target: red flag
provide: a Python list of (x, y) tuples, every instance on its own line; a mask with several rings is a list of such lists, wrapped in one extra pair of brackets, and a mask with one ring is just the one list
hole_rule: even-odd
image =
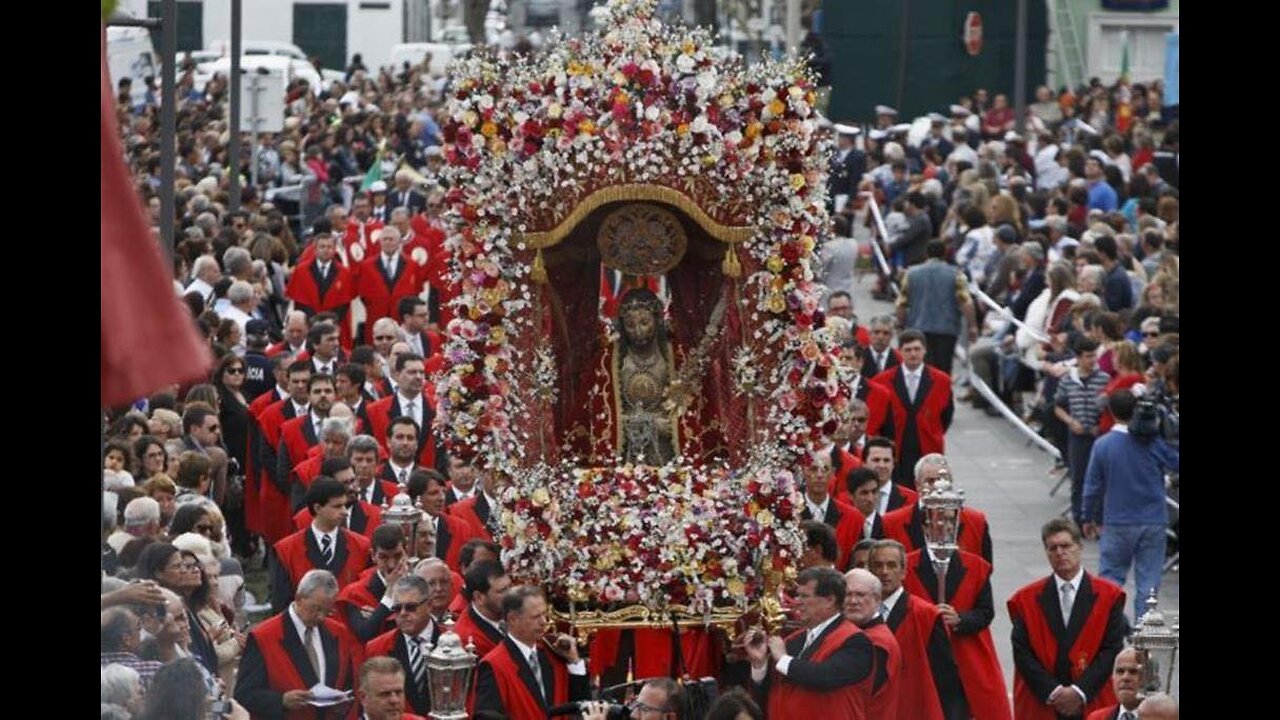
[(114, 98), (108, 74), (104, 31), (101, 36), (101, 144), (101, 288), (101, 344), (100, 403), (105, 407), (129, 403), (171, 383), (191, 380), (204, 376), (212, 362), (207, 346), (200, 340), (189, 313), (175, 295), (171, 272), (152, 236), (123, 160), (115, 115)]

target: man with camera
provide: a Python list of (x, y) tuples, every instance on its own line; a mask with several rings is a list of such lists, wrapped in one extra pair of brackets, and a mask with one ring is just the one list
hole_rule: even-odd
[(582, 720), (620, 720), (625, 717), (634, 720), (682, 720), (687, 716), (684, 711), (685, 703), (684, 689), (671, 678), (659, 677), (647, 680), (634, 700), (625, 706), (614, 705), (604, 702), (587, 702), (581, 704)]
[(1150, 593), (1158, 590), (1165, 560), (1168, 518), (1164, 478), (1165, 470), (1179, 470), (1179, 453), (1171, 448), (1155, 433), (1148, 435), (1132, 424), (1138, 400), (1131, 391), (1122, 389), (1112, 393), (1109, 399), (1110, 408), (1116, 419), (1115, 425), (1094, 443), (1086, 470), (1083, 492), (1083, 532), (1086, 538), (1100, 538), (1099, 575), (1122, 586), (1132, 564), (1135, 577), (1134, 620), (1145, 614)]
[(873, 646), (867, 635), (842, 616), (845, 594), (845, 581), (840, 572), (827, 568), (811, 568), (801, 572), (797, 578), (796, 605), (803, 628), (785, 639), (756, 630), (747, 638), (746, 647), (753, 686), (767, 705), (768, 716), (774, 718), (823, 716), (837, 720), (865, 718), (873, 680)]

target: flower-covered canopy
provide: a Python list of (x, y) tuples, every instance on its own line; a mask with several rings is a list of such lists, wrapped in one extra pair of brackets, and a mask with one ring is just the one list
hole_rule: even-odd
[[(516, 575), (557, 580), (553, 587), (575, 600), (610, 601), (658, 596), (721, 603), (759, 597), (763, 574), (793, 563), (800, 549), (793, 468), (808, 448), (835, 429), (837, 413), (848, 401), (819, 305), (820, 289), (813, 279), (814, 248), (829, 225), (825, 180), (829, 141), (819, 134), (812, 79), (800, 60), (766, 61), (747, 69), (740, 58), (713, 46), (706, 30), (664, 26), (653, 15), (655, 0), (610, 0), (600, 34), (579, 38), (552, 37), (540, 54), (509, 59), (484, 54), (455, 63), (445, 136), (453, 233), (446, 244), (453, 256), (456, 318), (447, 326), (446, 374), (438, 384), (439, 419), (453, 449), (513, 478), (504, 515), (508, 560)], [(726, 243), (725, 275), (740, 286), (741, 339), (732, 354), (733, 388), (760, 420), (731, 467), (702, 467), (679, 461), (667, 467), (575, 468), (548, 460), (536, 410), (555, 393), (547, 388), (558, 360), (539, 340), (544, 331), (533, 277), (546, 278), (538, 249), (557, 241), (592, 208), (621, 189), (680, 208)]]

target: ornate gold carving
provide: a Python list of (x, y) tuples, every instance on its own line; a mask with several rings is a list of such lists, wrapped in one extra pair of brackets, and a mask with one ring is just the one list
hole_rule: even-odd
[(632, 203), (610, 213), (602, 223), (596, 240), (603, 265), (631, 275), (656, 275), (664, 273), (677, 265), (683, 257), (689, 242), (683, 227), (673, 213), (653, 203)]
[(568, 215), (549, 231), (525, 233), (524, 240), (528, 246), (535, 249), (553, 246), (564, 240), (580, 222), (597, 209), (612, 202), (627, 201), (646, 201), (663, 203), (679, 209), (700, 225), (709, 235), (717, 240), (728, 243), (742, 242), (750, 238), (755, 231), (754, 226), (729, 226), (716, 221), (687, 195), (674, 188), (652, 184), (625, 184), (602, 188), (582, 198)]

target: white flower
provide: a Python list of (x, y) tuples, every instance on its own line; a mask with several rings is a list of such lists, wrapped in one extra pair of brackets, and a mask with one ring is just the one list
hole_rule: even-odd
[(690, 74), (696, 69), (696, 60), (692, 57), (683, 53), (675, 59), (677, 68), (682, 74)]
[(652, 121), (657, 121), (660, 116), (660, 108), (656, 105), (650, 105), (644, 112), (645, 119)]
[(481, 110), (488, 110), (493, 108), (494, 104), (494, 100), (491, 95), (486, 94), (479, 96), (477, 103)]
[(709, 123), (705, 115), (700, 114), (694, 119), (689, 128), (692, 133), (705, 133), (710, 127)]

